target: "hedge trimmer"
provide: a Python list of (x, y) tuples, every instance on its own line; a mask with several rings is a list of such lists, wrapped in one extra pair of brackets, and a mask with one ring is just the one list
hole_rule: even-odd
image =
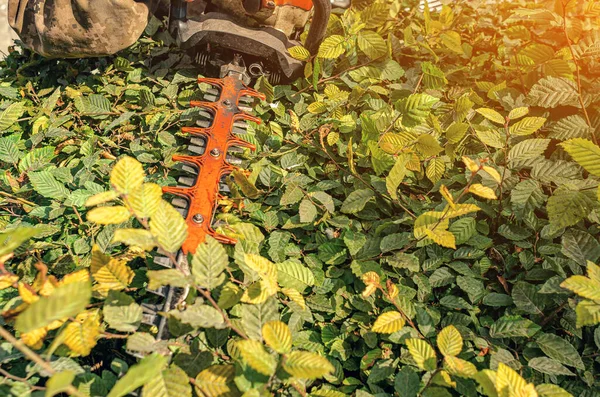
[[(183, 174), (178, 180), (179, 186), (164, 188), (164, 192), (175, 196), (172, 202), (186, 220), (188, 227), (188, 236), (177, 258), (179, 267), (187, 268), (187, 259), (209, 235), (224, 244), (235, 244), (234, 239), (216, 232), (213, 221), (219, 199), (229, 190), (223, 179), (243, 163), (238, 154), (246, 149), (255, 150), (255, 146), (243, 139), (248, 130), (248, 122), (260, 122), (260, 118), (250, 115), (254, 98), (265, 99), (264, 95), (248, 87), (253, 81), (263, 76), (273, 84), (290, 81), (302, 74), (304, 63), (289, 55), (288, 49), (300, 45), (298, 38), (312, 13), (311, 23), (304, 46), (311, 54), (315, 54), (324, 36), (331, 10), (330, 0), (198, 0), (194, 1), (174, 0), (171, 6), (169, 27), (181, 46), (191, 51), (194, 59), (206, 75), (219, 78), (200, 78), (198, 82), (210, 85), (202, 101), (192, 101), (190, 106), (199, 108), (200, 118), (195, 127), (185, 127), (182, 131), (190, 139), (186, 154), (173, 156), (174, 161), (180, 163), (180, 169)], [(144, 303), (144, 323), (156, 328), (158, 339), (167, 336), (166, 318), (158, 313), (170, 311), (186, 298), (186, 292), (172, 287), (165, 287), (152, 292), (158, 296), (155, 303)], [(168, 257), (158, 256), (154, 259), (157, 265), (170, 268), (175, 266)]]

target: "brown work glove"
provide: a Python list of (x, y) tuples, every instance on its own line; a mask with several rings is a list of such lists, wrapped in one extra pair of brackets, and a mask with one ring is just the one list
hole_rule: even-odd
[(27, 47), (42, 55), (50, 57), (72, 57), (70, 58), (97, 56), (113, 54), (133, 44), (143, 32), (151, 15), (159, 0), (9, 0), (8, 13), (9, 23)]

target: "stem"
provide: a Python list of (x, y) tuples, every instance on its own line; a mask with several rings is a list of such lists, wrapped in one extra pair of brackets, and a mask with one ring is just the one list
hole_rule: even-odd
[(1, 368), (0, 369), (0, 374), (9, 379), (19, 382), (23, 383), (29, 386), (31, 390), (44, 390), (47, 388), (38, 386), (32, 385), (30, 384), (28, 379), (26, 378), (17, 377), (17, 376), (11, 374), (5, 370)]
[(577, 61), (574, 49), (570, 38), (568, 34), (567, 27), (567, 13), (566, 4), (563, 0), (562, 4), (563, 6), (563, 32), (569, 48), (572, 58), (574, 64), (576, 68), (576, 79), (578, 90), (578, 96), (579, 102), (586, 120), (587, 125), (591, 129), (592, 133), (592, 139), (595, 144), (598, 144), (598, 142), (590, 119), (583, 100), (583, 93), (581, 80), (580, 67)]
[[(24, 354), (24, 356), (42, 368), (47, 372), (52, 375), (57, 373), (48, 362), (44, 360), (38, 355), (25, 345), (25, 343), (20, 340), (16, 339), (11, 333), (4, 328), (0, 326), (0, 336)], [(72, 396), (81, 397), (86, 397), (77, 390), (74, 386), (70, 385), (70, 386), (66, 388), (65, 392)]]

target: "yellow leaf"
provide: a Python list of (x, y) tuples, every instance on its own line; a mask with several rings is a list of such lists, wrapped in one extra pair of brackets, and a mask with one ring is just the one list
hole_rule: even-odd
[(142, 250), (149, 251), (153, 249), (157, 245), (153, 235), (150, 231), (142, 229), (119, 229), (115, 231), (112, 242), (115, 243), (123, 243), (127, 245), (141, 248)]
[(292, 347), (292, 335), (288, 326), (284, 323), (280, 321), (269, 321), (262, 326), (262, 335), (266, 344), (279, 354), (285, 354), (290, 352)]
[(28, 346), (36, 350), (41, 349), (43, 345), (43, 341), (47, 334), (47, 328), (44, 327), (36, 330), (21, 334), (21, 338), (24, 343)]
[(138, 218), (149, 218), (157, 211), (162, 198), (162, 189), (159, 185), (152, 183), (145, 183), (129, 193), (126, 199), (126, 202), (131, 208)]
[(372, 331), (378, 333), (390, 334), (398, 331), (403, 328), (405, 324), (405, 320), (401, 313), (394, 311), (390, 311), (380, 315), (373, 324)]
[(508, 366), (501, 362), (498, 364), (498, 368), (496, 376), (496, 390), (499, 396), (519, 396), (519, 393), (527, 387), (527, 383), (518, 373)]
[(372, 271), (364, 273), (361, 277), (366, 286), (371, 285), (379, 286), (380, 282), (380, 277), (376, 272)]
[(142, 185), (145, 176), (143, 168), (140, 162), (130, 157), (124, 157), (118, 161), (111, 172), (110, 181), (112, 185), (119, 194), (128, 194), (130, 193)]
[(59, 286), (82, 281), (89, 281), (90, 279), (89, 269), (83, 269), (78, 271), (68, 274), (59, 282)]
[(292, 351), (287, 357), (283, 365), (285, 371), (294, 377), (306, 379), (317, 379), (329, 374), (333, 373), (335, 369), (331, 363), (326, 358), (315, 353), (300, 351)]
[(450, 325), (441, 330), (437, 337), (437, 345), (441, 353), (445, 356), (457, 356), (461, 351), (463, 347), (463, 340), (461, 335), (457, 329), (452, 325)]
[(447, 207), (443, 212), (448, 219), (454, 218), (471, 213), (479, 211), (480, 209), (479, 207), (473, 204), (456, 204), (454, 208)]
[(490, 199), (494, 200), (498, 198), (497, 197), (493, 189), (487, 187), (480, 184), (472, 184), (469, 188), (469, 192), (476, 195), (486, 199)]
[(512, 109), (507, 117), (512, 120), (515, 120), (524, 116), (528, 114), (529, 112), (529, 108), (525, 107), (517, 107), (519, 108)]
[(117, 192), (112, 190), (110, 191), (102, 192), (89, 197), (85, 203), (85, 206), (90, 207), (109, 202), (114, 200), (118, 198), (119, 197)]
[(273, 374), (276, 368), (277, 364), (273, 356), (268, 353), (260, 342), (255, 340), (243, 340), (236, 343), (237, 347), (240, 352), (243, 359), (248, 365), (256, 371), (264, 375), (269, 376)]
[(398, 287), (394, 284), (390, 282), (389, 282), (386, 287), (387, 287), (387, 291), (390, 299), (393, 300), (399, 295), (399, 291)]
[(85, 356), (89, 355), (92, 349), (96, 346), (97, 340), (101, 332), (101, 327), (99, 310), (91, 310), (79, 314), (74, 321), (70, 322), (63, 331), (63, 342), (71, 351), (71, 356)]
[(495, 123), (499, 124), (504, 125), (506, 121), (504, 117), (499, 113), (496, 111), (492, 109), (486, 108), (478, 108), (480, 109), (476, 109), (476, 112), (480, 114), (487, 119)]
[(239, 393), (233, 381), (235, 376), (235, 367), (232, 365), (214, 365), (199, 373), (196, 378), (194, 384), (197, 394), (204, 397), (232, 397), (239, 396)]
[(455, 205), (454, 200), (451, 194), (448, 189), (445, 185), (441, 185), (440, 188), (440, 192), (446, 201), (447, 201), (451, 208), (455, 209)]
[(245, 290), (243, 296), (242, 294), (241, 302), (245, 303), (254, 304), (261, 304), (267, 301), (267, 299), (273, 295), (277, 292), (277, 285), (270, 282), (266, 280), (260, 280), (253, 283)]
[(98, 270), (93, 276), (98, 285), (94, 286), (94, 291), (97, 291), (100, 295), (105, 296), (109, 290), (122, 290), (128, 287), (132, 280), (133, 280), (134, 274), (133, 270), (128, 267), (125, 261), (115, 259), (111, 259), (108, 264)]
[(291, 288), (282, 288), (281, 291), (284, 294), (293, 302), (300, 306), (301, 309), (304, 310), (306, 309), (306, 304), (304, 298), (300, 292), (295, 289)]
[(25, 284), (21, 282), (18, 285), (18, 291), (21, 298), (25, 303), (30, 304), (38, 300), (39, 298), (35, 292), (29, 287)]
[(444, 367), (450, 374), (465, 378), (473, 378), (477, 373), (477, 369), (475, 365), (465, 360), (449, 355), (444, 357)]
[(600, 300), (600, 282), (591, 279), (581, 275), (575, 275), (568, 278), (560, 284), (561, 287), (572, 291), (581, 297), (593, 300)]
[(432, 347), (425, 341), (421, 339), (416, 339), (407, 339), (406, 342), (409, 352), (411, 356), (419, 368), (426, 371), (434, 371), (437, 367), (437, 358), (435, 353)]
[(463, 162), (468, 170), (472, 173), (474, 174), (478, 172), (479, 170), (479, 165), (476, 163), (471, 159), (469, 157), (463, 156), (462, 158)]
[(19, 279), (20, 278), (16, 275), (10, 274), (4, 274), (0, 275), (0, 290), (2, 290), (13, 286)]
[(587, 273), (589, 277), (592, 281), (600, 283), (600, 266), (597, 265), (590, 261), (587, 261)]
[(415, 238), (420, 239), (428, 237), (426, 230), (438, 229), (444, 230), (448, 229), (449, 225), (449, 219), (448, 215), (438, 211), (429, 211), (420, 215), (416, 220), (414, 226), (414, 234)]
[(188, 235), (187, 224), (179, 212), (170, 204), (161, 199), (157, 210), (153, 215), (149, 223), (151, 232), (156, 238), (159, 246), (166, 251), (172, 253), (176, 253), (185, 241)]
[(437, 244), (441, 245), (441, 246), (449, 248), (456, 249), (456, 238), (453, 233), (447, 230), (444, 230), (439, 227), (432, 230), (428, 229), (425, 230), (426, 235)]
[(377, 285), (372, 284), (368, 284), (361, 294), (363, 298), (366, 298), (370, 296), (377, 291)]
[(87, 214), (87, 220), (94, 223), (105, 225), (114, 224), (118, 224), (122, 223), (126, 221), (131, 217), (131, 213), (126, 207), (122, 206), (111, 206), (109, 207), (97, 207), (91, 210)]
[(105, 255), (100, 249), (97, 244), (92, 247), (91, 263), (90, 268), (92, 274), (96, 273), (100, 268), (106, 265), (110, 262), (111, 258), (109, 255)]
[(493, 178), (496, 182), (500, 184), (502, 182), (502, 178), (498, 171), (495, 169), (489, 166), (483, 166), (483, 170)]
[(448, 372), (444, 370), (440, 370), (432, 379), (432, 383), (438, 385), (450, 388), (452, 388), (456, 387), (456, 382), (452, 380), (451, 376)]

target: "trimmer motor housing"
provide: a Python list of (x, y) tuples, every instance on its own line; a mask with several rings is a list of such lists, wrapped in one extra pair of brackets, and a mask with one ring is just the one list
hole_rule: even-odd
[(330, 0), (195, 0), (191, 1), (175, 0), (171, 4), (170, 29), (181, 46), (192, 50), (196, 61), (207, 70), (207, 74), (225, 76), (221, 71), (223, 65), (231, 64), (236, 54), (242, 54), (248, 74), (246, 80), (264, 75), (274, 84), (291, 81), (302, 74), (304, 63), (290, 56), (288, 49), (301, 44), (299, 39), (304, 27), (312, 16), (311, 25), (304, 45), (312, 54), (316, 53), (325, 33), (331, 10)]

